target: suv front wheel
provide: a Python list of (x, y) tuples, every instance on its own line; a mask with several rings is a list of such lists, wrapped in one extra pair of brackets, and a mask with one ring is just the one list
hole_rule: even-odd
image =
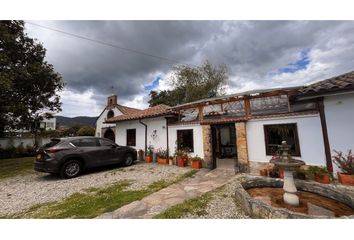
[(133, 155), (129, 153), (125, 155), (124, 161), (124, 165), (127, 166), (131, 166), (133, 164), (134, 160)]
[(77, 160), (70, 160), (66, 162), (65, 162), (61, 168), (61, 169), (60, 173), (61, 177), (66, 178), (72, 178), (76, 177), (81, 173), (82, 169), (82, 164)]

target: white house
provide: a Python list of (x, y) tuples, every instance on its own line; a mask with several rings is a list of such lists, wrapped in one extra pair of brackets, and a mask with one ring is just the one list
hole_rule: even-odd
[(55, 130), (56, 128), (56, 117), (54, 116), (51, 118), (44, 118), (44, 119), (40, 121), (40, 129), (49, 130)]
[[(333, 150), (346, 151), (354, 148), (354, 126), (352, 122), (354, 115), (354, 71), (306, 86), (287, 88), (267, 89), (244, 92), (221, 97), (211, 98), (172, 107), (161, 105), (125, 114), (118, 114), (103, 121), (114, 130), (116, 144), (127, 145), (144, 150), (150, 145), (156, 149), (161, 148), (168, 150), (170, 156), (174, 153), (175, 149), (182, 149), (189, 152), (193, 156), (197, 155), (203, 158), (205, 167), (214, 168), (220, 167), (233, 168), (239, 172), (256, 171), (269, 162), (272, 156), (276, 154), (277, 146), (285, 139), (290, 146), (292, 155), (304, 161), (309, 165), (325, 165), (330, 169), (332, 165), (331, 158)], [(101, 115), (105, 116), (107, 112)]]
[(98, 137), (104, 137), (110, 139), (113, 141), (116, 141), (115, 124), (113, 124), (105, 123), (105, 121), (109, 119), (114, 117), (128, 114), (132, 114), (141, 110), (133, 108), (128, 107), (118, 104), (117, 97), (116, 95), (112, 95), (107, 98), (107, 105), (98, 117), (96, 121), (96, 131), (95, 136)]

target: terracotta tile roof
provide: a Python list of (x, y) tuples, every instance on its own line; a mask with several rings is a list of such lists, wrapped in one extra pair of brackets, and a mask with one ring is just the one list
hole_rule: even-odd
[(338, 76), (321, 81), (314, 83), (310, 85), (306, 86), (299, 90), (300, 94), (300, 96), (305, 95), (316, 95), (324, 93), (336, 92), (341, 91), (345, 91), (354, 90), (354, 71), (353, 71)]
[(141, 109), (138, 109), (125, 106), (121, 105), (118, 104), (117, 106), (120, 111), (124, 114), (132, 114), (142, 111)]
[(147, 109), (133, 112), (130, 114), (126, 114), (114, 117), (107, 120), (106, 119), (106, 123), (113, 123), (122, 121), (133, 120), (160, 116), (170, 114), (177, 114), (171, 110), (170, 111), (170, 106), (164, 105), (165, 104), (161, 104), (156, 106), (148, 108)]

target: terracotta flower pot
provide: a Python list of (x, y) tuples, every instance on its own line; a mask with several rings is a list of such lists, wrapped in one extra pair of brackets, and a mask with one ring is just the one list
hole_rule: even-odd
[(192, 161), (191, 165), (193, 169), (198, 169), (202, 168), (202, 162), (200, 161)]
[(341, 184), (345, 185), (354, 186), (354, 175), (352, 175), (341, 173), (337, 173), (338, 175), (338, 179)]
[(329, 184), (330, 182), (330, 176), (329, 174), (325, 174), (319, 175), (320, 174), (315, 174), (314, 179), (317, 182), (324, 184)]
[(176, 162), (177, 166), (181, 167), (185, 167), (187, 162), (186, 163), (185, 158), (181, 157), (177, 157), (176, 160)]
[(158, 164), (169, 164), (169, 160), (166, 158), (162, 158), (158, 157), (157, 162), (158, 160)]
[(151, 163), (153, 159), (152, 160), (152, 156), (145, 156), (145, 162), (147, 163)]
[(266, 169), (261, 169), (260, 172), (260, 176), (268, 176), (268, 170)]

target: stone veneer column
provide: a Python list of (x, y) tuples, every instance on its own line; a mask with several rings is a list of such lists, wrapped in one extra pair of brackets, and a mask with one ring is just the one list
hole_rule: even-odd
[(248, 150), (247, 146), (246, 129), (246, 123), (244, 122), (237, 122), (236, 124), (235, 122), (236, 134), (236, 138), (237, 154), (239, 169), (240, 172), (249, 172)]
[(212, 154), (211, 135), (211, 126), (209, 125), (202, 125), (203, 146), (204, 156), (204, 167), (211, 168), (212, 164)]

